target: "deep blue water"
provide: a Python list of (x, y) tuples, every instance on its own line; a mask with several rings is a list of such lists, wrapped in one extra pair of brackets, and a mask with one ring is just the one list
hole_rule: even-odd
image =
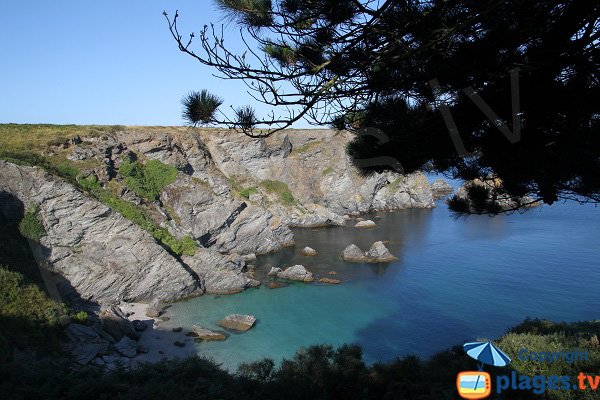
[[(195, 324), (218, 329), (217, 321), (229, 313), (254, 314), (258, 319), (257, 325), (247, 333), (231, 335), (227, 341), (197, 344), (198, 352), (215, 360), (232, 370), (241, 362), (270, 357), (276, 360), (292, 356), (299, 347), (319, 343), (359, 343), (368, 362), (389, 360), (407, 354), (427, 356), (451, 346), (478, 338), (496, 338), (528, 316), (568, 321), (600, 319), (600, 208), (572, 203), (535, 208), (523, 214), (496, 216), (472, 216), (465, 219), (454, 219), (442, 202), (431, 210), (407, 210), (373, 215), (379, 227), (372, 230), (356, 229), (352, 227), (296, 230), (296, 246), (275, 254), (260, 257), (257, 264), (262, 274), (273, 265), (284, 267), (300, 263), (319, 276), (329, 276), (328, 271), (337, 271), (335, 277), (344, 281), (342, 285), (294, 284), (278, 289), (261, 288), (230, 296), (205, 296), (175, 304), (169, 309), (170, 324), (188, 327)], [(386, 265), (353, 264), (342, 262), (338, 255), (348, 244), (354, 243), (366, 249), (376, 240), (389, 240), (388, 247), (400, 260)], [(307, 244), (319, 252), (317, 257), (304, 257), (298, 253)]]

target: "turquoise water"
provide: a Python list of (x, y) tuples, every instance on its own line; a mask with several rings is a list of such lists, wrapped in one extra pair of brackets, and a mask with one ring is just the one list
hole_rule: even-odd
[[(292, 356), (299, 347), (319, 343), (359, 343), (368, 362), (389, 360), (407, 354), (426, 356), (454, 345), (478, 338), (495, 338), (528, 316), (570, 321), (600, 318), (600, 209), (590, 205), (562, 204), (534, 209), (524, 214), (493, 217), (476, 216), (455, 220), (441, 202), (434, 210), (408, 210), (373, 215), (378, 225), (375, 229), (336, 228), (296, 230), (296, 246), (275, 254), (259, 257), (257, 264), (261, 277), (273, 265), (284, 267), (300, 263), (319, 276), (335, 277), (344, 281), (342, 285), (294, 284), (278, 289), (261, 288), (230, 296), (209, 295), (175, 304), (169, 309), (170, 325), (190, 326), (195, 324), (219, 330), (217, 321), (229, 313), (254, 314), (258, 319), (256, 326), (246, 333), (231, 335), (226, 342), (197, 343), (198, 352), (234, 370), (239, 363), (267, 357), (277, 360)], [(350, 242), (367, 249), (375, 240), (389, 240), (388, 247), (400, 260), (386, 265), (374, 265), (343, 263), (338, 255)], [(298, 253), (306, 244), (320, 252), (316, 257), (304, 257)], [(328, 271), (337, 271), (335, 276), (328, 275)]]

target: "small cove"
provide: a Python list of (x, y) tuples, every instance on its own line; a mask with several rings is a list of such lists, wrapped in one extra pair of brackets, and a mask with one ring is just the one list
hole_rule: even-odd
[[(595, 206), (569, 203), (532, 209), (523, 215), (477, 216), (455, 219), (441, 201), (433, 210), (411, 209), (370, 215), (378, 225), (375, 229), (356, 229), (349, 223), (347, 227), (295, 230), (296, 245), (279, 252), (259, 257), (255, 263), (260, 278), (273, 266), (285, 267), (302, 263), (318, 277), (333, 277), (344, 282), (340, 285), (294, 283), (280, 289), (270, 289), (263, 285), (236, 295), (222, 296), (208, 295), (173, 304), (168, 311), (169, 321), (163, 325), (190, 327), (194, 324), (218, 330), (217, 321), (229, 313), (254, 314), (258, 319), (256, 326), (244, 334), (233, 334), (224, 342), (206, 342), (195, 345), (199, 354), (211, 358), (233, 371), (240, 363), (270, 357), (277, 361), (293, 355), (300, 347), (323, 343), (331, 344), (356, 343), (362, 345), (366, 362), (386, 361), (408, 354), (427, 356), (461, 342), (478, 338), (496, 338), (528, 316), (568, 321), (599, 319), (600, 315), (600, 239), (600, 214)], [(343, 262), (338, 255), (351, 242), (366, 250), (376, 240), (383, 240), (398, 260), (389, 264), (356, 264)], [(311, 246), (319, 252), (316, 257), (305, 257), (299, 253), (304, 246)]]

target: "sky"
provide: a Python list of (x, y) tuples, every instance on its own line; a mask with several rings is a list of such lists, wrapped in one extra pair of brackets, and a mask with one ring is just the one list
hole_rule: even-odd
[[(245, 85), (241, 82), (220, 80), (212, 75), (215, 71), (179, 51), (162, 14), (165, 10), (172, 16), (178, 8), (180, 15), (180, 31), (184, 36), (193, 31), (197, 33), (207, 23), (225, 24), (226, 45), (236, 49), (242, 48), (238, 27), (224, 18), (211, 0), (182, 1), (134, 0), (123, 1), (107, 0), (98, 2), (65, 0), (55, 1), (3, 1), (0, 20), (0, 123), (104, 124), (139, 125), (182, 125), (181, 110), (181, 98), (191, 90), (207, 89), (225, 99), (222, 108), (252, 104), (261, 117), (271, 109), (255, 101), (247, 94)], [(307, 127), (308, 123), (300, 122), (296, 127)]]

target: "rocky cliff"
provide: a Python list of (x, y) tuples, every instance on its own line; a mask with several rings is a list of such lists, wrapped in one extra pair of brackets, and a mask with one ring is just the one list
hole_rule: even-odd
[[(35, 167), (20, 166), (0, 161), (0, 192), (6, 192), (25, 205), (37, 204), (46, 233), (39, 242), (38, 252), (59, 280), (83, 298), (107, 305), (121, 300), (140, 301), (156, 298), (171, 300), (204, 292), (231, 293), (259, 284), (246, 274), (245, 260), (294, 244), (291, 227), (343, 225), (350, 214), (415, 207), (433, 207), (431, 188), (421, 172), (404, 176), (392, 172), (363, 176), (351, 164), (344, 148), (352, 136), (348, 133), (327, 130), (285, 131), (266, 139), (254, 140), (229, 130), (199, 130), (184, 128), (136, 128), (121, 129), (104, 135), (81, 135), (61, 145), (48, 148), (44, 153), (45, 157), (68, 160), (80, 172), (76, 179), (93, 176), (105, 189), (141, 208), (154, 222), (179, 238), (190, 236), (199, 247), (193, 256), (177, 256), (161, 247), (153, 237), (137, 225), (76, 187)], [(137, 195), (119, 173), (121, 163), (133, 160), (140, 161), (155, 160), (177, 167), (177, 178), (163, 188), (156, 199), (150, 200)]]

